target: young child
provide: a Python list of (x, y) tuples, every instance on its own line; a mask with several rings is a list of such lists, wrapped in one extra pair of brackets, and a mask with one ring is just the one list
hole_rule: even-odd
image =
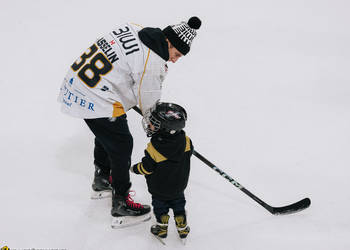
[(190, 171), (190, 160), (193, 150), (192, 142), (182, 129), (184, 128), (187, 117), (186, 111), (180, 106), (176, 104), (158, 102), (153, 106), (147, 119), (143, 118), (143, 126), (148, 137), (152, 137), (145, 151), (145, 155), (140, 162), (132, 166), (130, 170), (135, 173), (145, 175), (149, 191), (152, 196), (152, 204), (157, 223), (151, 227), (151, 233), (158, 237), (163, 238), (167, 238), (169, 216), (168, 214), (170, 207), (173, 211), (176, 226), (180, 238), (185, 240), (190, 230), (187, 221), (185, 209), (186, 199), (185, 201), (184, 191), (187, 185)]

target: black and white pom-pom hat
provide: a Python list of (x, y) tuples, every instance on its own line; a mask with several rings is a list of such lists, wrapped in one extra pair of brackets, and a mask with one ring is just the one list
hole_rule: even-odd
[(173, 46), (180, 52), (184, 55), (186, 55), (190, 50), (191, 44), (193, 40), (197, 34), (196, 30), (200, 29), (201, 24), (201, 20), (197, 17), (194, 16), (189, 19), (187, 23), (185, 22), (181, 22), (180, 24), (170, 25), (163, 29), (163, 32)]

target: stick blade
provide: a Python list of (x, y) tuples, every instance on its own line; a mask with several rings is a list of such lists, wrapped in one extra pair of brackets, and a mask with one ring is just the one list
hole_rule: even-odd
[(307, 208), (311, 205), (311, 201), (309, 198), (305, 198), (303, 199), (290, 205), (285, 206), (281, 207), (271, 207), (271, 210), (268, 210), (274, 215), (285, 215), (289, 214), (296, 213), (303, 210)]

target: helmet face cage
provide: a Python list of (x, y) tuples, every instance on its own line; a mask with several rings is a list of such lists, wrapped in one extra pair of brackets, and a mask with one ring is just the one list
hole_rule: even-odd
[[(145, 116), (142, 120), (142, 122), (143, 128), (146, 133), (148, 137), (150, 137), (158, 131), (160, 131), (159, 130), (161, 126), (161, 122), (154, 117), (151, 112), (151, 114), (147, 116)], [(152, 129), (150, 125), (153, 125), (153, 129)]]

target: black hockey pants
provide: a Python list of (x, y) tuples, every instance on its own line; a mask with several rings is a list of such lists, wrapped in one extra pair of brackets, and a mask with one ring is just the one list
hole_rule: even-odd
[(130, 175), (129, 170), (131, 162), (131, 157), (133, 145), (133, 138), (129, 130), (126, 115), (117, 117), (115, 121), (110, 121), (108, 118), (84, 119), (88, 126), (95, 136), (94, 160), (94, 164), (98, 166), (102, 171), (107, 174), (110, 172), (112, 177), (112, 186), (118, 195), (125, 195), (131, 185), (130, 182)]

